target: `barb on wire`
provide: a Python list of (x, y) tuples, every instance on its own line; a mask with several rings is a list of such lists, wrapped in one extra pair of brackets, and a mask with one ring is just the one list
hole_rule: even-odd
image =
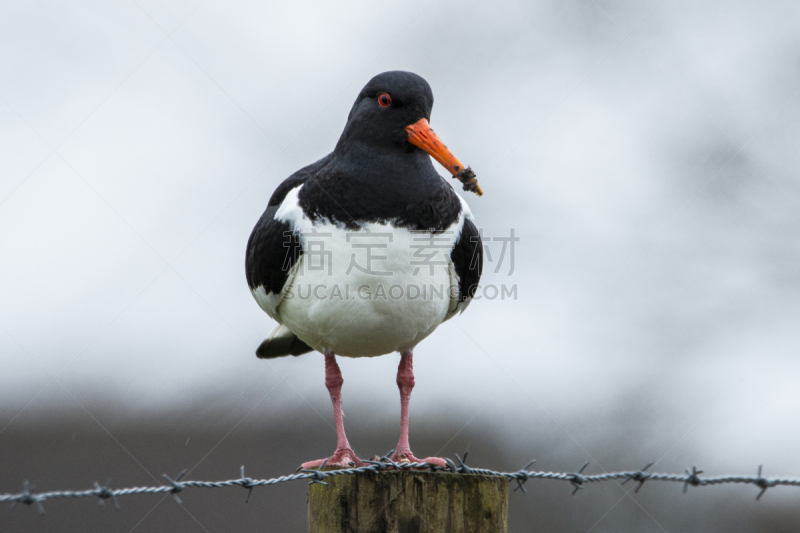
[(623, 485), (631, 480), (638, 482), (638, 486), (633, 492), (637, 494), (642, 487), (644, 483), (650, 475), (645, 471), (656, 463), (650, 461), (647, 465), (640, 470), (636, 472), (631, 473), (621, 484)]
[(760, 499), (768, 488), (776, 486), (776, 480), (768, 480), (762, 477), (762, 465), (758, 465), (757, 474), (754, 484), (755, 484), (762, 489), (756, 497), (756, 500), (760, 500)]
[(327, 486), (329, 484), (322, 481), (325, 477), (322, 470), (325, 466), (329, 458), (326, 458), (320, 465), (317, 470), (301, 469), (302, 472), (310, 474), (310, 479), (309, 486), (316, 483)]
[(245, 503), (248, 503), (254, 487), (255, 487), (253, 479), (245, 476), (245, 468), (243, 464), (240, 469), (241, 477), (243, 482), (241, 486), (244, 488), (248, 489), (248, 493), (246, 498)]
[(20, 494), (13, 500), (12, 509), (16, 507), (20, 503), (27, 505), (35, 505), (39, 514), (43, 515), (45, 512), (41, 502), (45, 499), (40, 495), (34, 495), (35, 486), (30, 485), (28, 480), (23, 481), (23, 492)]
[(96, 494), (99, 500), (99, 505), (104, 506), (106, 499), (111, 499), (115, 510), (119, 511), (120, 509), (116, 496), (110, 486), (112, 479), (110, 476), (104, 486), (100, 486), (98, 482), (95, 482), (95, 488)]
[(176, 494), (180, 492), (185, 488), (184, 484), (180, 483), (180, 479), (184, 476), (187, 471), (188, 470), (184, 469), (178, 475), (175, 480), (171, 479), (170, 477), (165, 474), (161, 475), (171, 484), (172, 488), (169, 492), (170, 492), (177, 503), (182, 504), (182, 500)]
[(573, 497), (577, 492), (577, 491), (584, 488), (583, 484), (587, 479), (581, 475), (584, 470), (590, 463), (586, 462), (576, 473), (572, 473), (568, 474), (570, 483), (575, 487), (572, 493)]
[(691, 472), (688, 470), (685, 471), (687, 476), (684, 482), (683, 491), (686, 494), (689, 483), (693, 486), (699, 486), (703, 481), (699, 478), (699, 474), (704, 473), (702, 470), (697, 470), (695, 466), (692, 466)]
[(527, 470), (530, 466), (536, 462), (535, 458), (525, 465), (519, 472), (519, 477), (514, 478), (517, 482), (517, 487), (515, 487), (514, 491), (521, 489), (526, 495), (528, 491), (524, 488), (524, 484), (530, 477)]
[(468, 474), (473, 473), (473, 470), (467, 466), (465, 462), (467, 458), (468, 452), (465, 451), (463, 461), (458, 454), (455, 454), (457, 460), (459, 461), (460, 465), (457, 469), (457, 472), (462, 473)]
[(51, 499), (97, 497), (103, 506), (105, 500), (111, 499), (115, 508), (119, 509), (117, 498), (137, 494), (171, 494), (178, 503), (182, 503), (177, 494), (189, 488), (217, 488), (239, 486), (248, 490), (246, 504), (254, 488), (298, 480), (306, 480), (311, 484), (329, 485), (326, 480), (335, 476), (350, 475), (367, 472), (384, 473), (391, 470), (440, 471), (445, 475), (460, 475), (467, 474), (500, 477), (517, 483), (515, 490), (520, 489), (527, 494), (524, 484), (531, 479), (545, 479), (569, 482), (573, 486), (573, 495), (590, 483), (616, 481), (622, 484), (632, 480), (638, 483), (635, 494), (641, 489), (645, 481), (656, 481), (682, 483), (684, 493), (690, 485), (696, 487), (732, 483), (751, 484), (761, 489), (755, 499), (760, 500), (768, 488), (779, 486), (791, 486), (800, 487), (800, 479), (766, 478), (762, 476), (762, 465), (758, 465), (756, 476), (740, 476), (700, 477), (704, 472), (694, 466), (683, 474), (675, 474), (648, 472), (654, 463), (649, 463), (640, 470), (613, 472), (591, 475), (582, 473), (590, 463), (586, 463), (576, 472), (529, 471), (528, 468), (536, 461), (531, 461), (517, 472), (503, 472), (466, 466), (466, 453), (463, 459), (457, 455), (458, 467), (451, 459), (446, 459), (447, 469), (425, 463), (397, 463), (390, 458), (392, 452), (376, 460), (364, 461), (362, 466), (349, 468), (324, 470), (325, 462), (316, 469), (301, 469), (294, 474), (267, 479), (255, 479), (245, 475), (244, 465), (240, 470), (241, 478), (221, 481), (210, 481), (182, 480), (187, 470), (181, 471), (174, 480), (164, 473), (168, 485), (111, 489), (111, 478), (102, 487), (96, 481), (93, 489), (78, 491), (56, 491), (35, 493), (35, 487), (26, 480), (20, 493), (0, 494), (0, 502), (12, 502), (12, 508), (20, 504), (35, 506), (40, 515), (45, 513), (41, 502)]

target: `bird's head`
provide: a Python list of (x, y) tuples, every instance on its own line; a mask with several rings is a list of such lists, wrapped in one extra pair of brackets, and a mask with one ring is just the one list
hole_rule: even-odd
[(361, 145), (373, 150), (397, 154), (405, 154), (405, 157), (421, 156), (423, 150), (464, 183), (464, 190), (470, 190), (481, 196), (482, 192), (472, 171), (461, 163), (431, 129), (429, 124), (434, 98), (429, 83), (419, 75), (404, 71), (389, 71), (377, 75), (370, 80), (360, 92), (349, 114), (347, 123), (337, 146), (337, 151), (345, 151), (348, 146)]

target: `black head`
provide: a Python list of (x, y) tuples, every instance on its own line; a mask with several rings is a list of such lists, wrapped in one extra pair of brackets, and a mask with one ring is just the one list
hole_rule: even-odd
[(339, 165), (351, 165), (363, 179), (393, 179), (407, 187), (409, 176), (438, 186), (440, 179), (433, 167), (428, 154), (464, 184), (464, 189), (482, 195), (473, 171), (462, 164), (430, 128), (429, 121), (433, 104), (433, 95), (429, 84), (421, 77), (411, 72), (399, 71), (388, 71), (373, 77), (360, 92), (349, 114), (347, 123), (332, 155)]
[(423, 118), (429, 121), (433, 104), (433, 93), (428, 83), (417, 74), (403, 71), (389, 71), (374, 76), (360, 92), (349, 114), (347, 123), (336, 148), (337, 151), (346, 150), (350, 144), (366, 144), (373, 148), (401, 148), (410, 152), (415, 148), (408, 143), (408, 132), (404, 129)]

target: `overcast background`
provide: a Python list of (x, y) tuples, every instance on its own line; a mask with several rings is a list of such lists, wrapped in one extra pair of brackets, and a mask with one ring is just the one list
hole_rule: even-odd
[[(321, 354), (261, 362), (253, 351), (274, 326), (248, 292), (243, 269), (246, 240), (274, 188), (291, 173), (330, 152), (359, 89), (379, 71), (411, 70), (428, 79), (436, 98), (431, 124), (456, 155), (476, 171), (485, 196), (465, 196), (485, 237), (519, 236), (514, 259), (499, 265), (502, 242), (486, 240), (494, 261), (485, 264), (483, 284), (517, 286), (517, 299), (480, 299), (417, 347), (410, 440), (417, 456), (470, 452), (471, 463), (488, 468), (518, 469), (534, 457), (540, 470), (574, 470), (591, 460), (587, 473), (636, 468), (657, 460), (654, 470), (680, 472), (696, 464), (710, 474), (737, 473), (800, 477), (800, 178), (800, 6), (797, 2), (665, 1), (373, 2), (121, 1), (111, 2), (3, 2), (0, 6), (0, 492), (17, 492), (26, 478), (43, 490), (87, 488), (111, 475), (116, 485), (145, 484), (193, 466), (189, 478), (236, 477), (241, 463), (254, 478), (289, 473), (299, 462), (328, 455), (336, 444)], [(529, 496), (512, 496), (511, 531), (774, 531), (800, 528), (796, 490), (775, 488), (756, 503), (754, 487), (704, 488), (682, 495), (680, 486), (648, 486), (631, 498), (616, 484), (589, 487), (572, 500), (567, 485), (540, 482)], [(46, 518), (27, 508), (0, 511), (9, 530), (84, 530), (90, 519), (106, 530), (284, 530), (305, 529), (305, 486), (259, 489), (246, 507), (242, 490), (230, 496), (185, 494), (186, 507), (148, 496), (126, 498), (117, 514), (90, 501), (48, 502)], [(355, 450), (365, 456), (384, 453), (396, 443), (399, 421), (395, 355), (342, 362), (346, 422)]]

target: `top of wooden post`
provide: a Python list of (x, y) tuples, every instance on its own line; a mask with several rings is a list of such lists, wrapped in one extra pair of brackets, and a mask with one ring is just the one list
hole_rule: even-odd
[(324, 480), (329, 485), (313, 484), (309, 486), (308, 533), (462, 533), (505, 533), (507, 529), (508, 481), (500, 477), (469, 474), (404, 470), (389, 470), (381, 472), (368, 472), (328, 477)]

